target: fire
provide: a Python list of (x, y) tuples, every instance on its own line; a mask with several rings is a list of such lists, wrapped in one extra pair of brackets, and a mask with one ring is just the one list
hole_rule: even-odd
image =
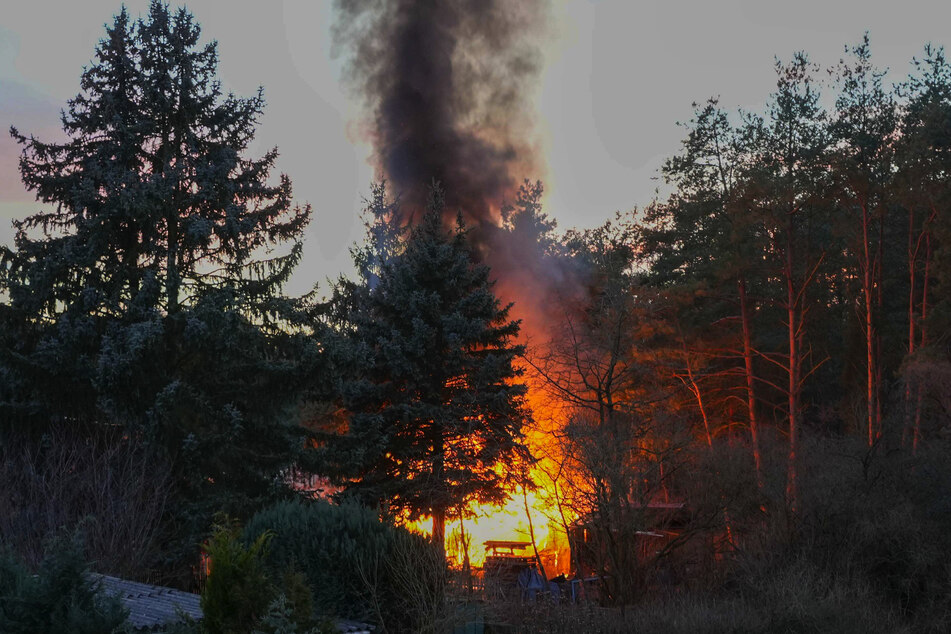
[[(530, 543), (527, 553), (534, 557), (536, 548), (545, 574), (549, 577), (570, 573), (570, 555), (564, 522), (576, 519), (562, 517), (552, 503), (553, 493), (545, 488), (547, 480), (544, 474), (544, 457), (530, 472), (537, 489), (519, 489), (512, 491), (507, 502), (501, 506), (482, 504), (470, 504), (464, 517), (447, 521), (445, 549), (450, 565), (457, 568), (464, 567), (467, 553), (470, 567), (479, 568), (484, 564), (486, 554), (485, 541), (517, 541)], [(534, 414), (536, 426), (527, 431), (527, 444), (537, 459), (546, 454), (544, 450), (551, 438), (548, 431), (554, 423), (556, 409), (546, 402), (542, 390), (535, 388), (530, 380), (528, 403)], [(414, 522), (407, 522), (408, 528), (428, 535), (432, 534), (432, 518), (424, 518)]]
[[(501, 507), (486, 505), (472, 505), (469, 509), (470, 517), (455, 520), (447, 526), (445, 548), (450, 565), (459, 568), (463, 567), (466, 554), (465, 542), (468, 542), (468, 555), (470, 566), (478, 568), (483, 565), (486, 555), (484, 543), (491, 540), (499, 540), (533, 542), (532, 535), (546, 574), (550, 577), (563, 573), (568, 573), (570, 561), (564, 529), (550, 519), (550, 508), (542, 495), (534, 491), (518, 491)], [(428, 534), (432, 532), (431, 517), (409, 524), (412, 529)], [(535, 554), (529, 546), (529, 554)]]

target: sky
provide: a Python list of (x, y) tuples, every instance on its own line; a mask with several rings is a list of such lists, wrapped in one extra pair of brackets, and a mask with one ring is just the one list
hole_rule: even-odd
[[(545, 173), (520, 175), (545, 182), (545, 210), (562, 228), (595, 226), (619, 211), (647, 205), (661, 184), (658, 171), (665, 158), (677, 152), (684, 131), (676, 123), (690, 119), (692, 104), (716, 95), (727, 109), (761, 110), (775, 85), (774, 58), (789, 59), (795, 51), (806, 50), (815, 62), (831, 67), (842, 55), (844, 45), (857, 43), (868, 29), (875, 63), (890, 70), (889, 81), (901, 81), (926, 42), (951, 46), (951, 1), (868, 2), (739, 0), (712, 1), (554, 0), (544, 47), (545, 68), (532, 90)], [(202, 28), (205, 39), (219, 41), (219, 75), (225, 90), (249, 97), (262, 85), (267, 103), (251, 153), (254, 157), (277, 145), (281, 154), (276, 169), (292, 178), (296, 201), (311, 203), (315, 214), (306, 236), (304, 258), (288, 289), (296, 294), (350, 269), (349, 246), (363, 237), (359, 213), (374, 175), (369, 165), (370, 148), (358, 140), (360, 117), (357, 98), (341, 83), (341, 61), (334, 55), (330, 33), (333, 17), (331, 0), (192, 0), (186, 4)], [(61, 139), (59, 111), (79, 90), (79, 76), (120, 4), (117, 0), (6, 2), (0, 12), (0, 130), (11, 126), (44, 140)], [(0, 135), (0, 242), (12, 242), (11, 220), (35, 212), (39, 206), (20, 183), (16, 162), (20, 149), (6, 133)], [(125, 3), (134, 17), (146, 12), (149, 0), (129, 0)]]

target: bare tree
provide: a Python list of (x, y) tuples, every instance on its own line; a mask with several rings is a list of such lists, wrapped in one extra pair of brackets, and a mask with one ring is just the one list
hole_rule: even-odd
[[(633, 234), (620, 220), (589, 231), (568, 234), (564, 244), (569, 256), (589, 267), (585, 292), (562, 298), (557, 318), (550, 325), (551, 339), (527, 355), (536, 381), (554, 407), (539, 470), (548, 481), (544, 487), (566, 532), (581, 530), (591, 537), (588, 550), (582, 554), (599, 574), (603, 591), (612, 602), (627, 603), (635, 598), (645, 582), (644, 566), (652, 564), (635, 545), (647, 528), (647, 510), (655, 501), (666, 499), (665, 480), (677, 469), (674, 458), (683, 445), (660, 427), (666, 417), (656, 415), (659, 404), (668, 400), (667, 386), (660, 383), (656, 360), (658, 347), (649, 345), (659, 332), (656, 296), (638, 288), (634, 268)], [(572, 553), (576, 570), (582, 569), (577, 543)]]
[(0, 443), (0, 541), (11, 546), (28, 563), (35, 565), (42, 559), (45, 541), (62, 530), (81, 531), (89, 558), (98, 572), (140, 577), (147, 573), (147, 565), (157, 551), (170, 485), (170, 471), (167, 464), (151, 455), (147, 449), (122, 434), (103, 431), (88, 435), (56, 429), (37, 439), (22, 435), (7, 434)]

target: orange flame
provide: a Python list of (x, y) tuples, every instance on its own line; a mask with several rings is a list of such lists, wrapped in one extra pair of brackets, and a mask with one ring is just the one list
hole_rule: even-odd
[[(470, 567), (478, 568), (484, 564), (486, 553), (484, 543), (488, 541), (517, 541), (533, 543), (525, 554), (533, 556), (536, 548), (545, 572), (549, 577), (570, 572), (570, 555), (563, 522), (575, 519), (575, 517), (562, 518), (551, 501), (555, 496), (546, 487), (545, 465), (543, 457), (529, 472), (538, 489), (512, 491), (509, 500), (501, 506), (485, 504), (470, 504), (465, 518), (447, 522), (445, 548), (450, 565), (460, 568), (464, 566), (467, 546)], [(543, 391), (533, 387), (529, 381), (529, 405), (535, 415), (536, 426), (527, 431), (526, 438), (530, 451), (537, 457), (545, 455), (544, 449), (551, 441), (550, 431), (555, 417), (554, 410), (544, 399)], [(415, 522), (407, 522), (407, 527), (427, 535), (432, 535), (432, 518), (423, 518)]]

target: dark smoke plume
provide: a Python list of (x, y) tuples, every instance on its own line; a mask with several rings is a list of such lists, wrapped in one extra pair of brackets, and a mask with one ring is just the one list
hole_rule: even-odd
[(378, 175), (388, 180), (390, 190), (400, 196), (402, 208), (414, 214), (425, 206), (430, 183), (440, 181), (446, 194), (446, 210), (452, 217), (461, 212), (474, 232), (484, 257), (498, 220), (498, 211), (504, 200), (511, 200), (521, 179), (543, 176), (534, 143), (533, 113), (530, 101), (542, 64), (540, 46), (548, 20), (548, 0), (337, 0), (334, 30), (335, 53), (345, 55), (345, 78), (364, 100)]

